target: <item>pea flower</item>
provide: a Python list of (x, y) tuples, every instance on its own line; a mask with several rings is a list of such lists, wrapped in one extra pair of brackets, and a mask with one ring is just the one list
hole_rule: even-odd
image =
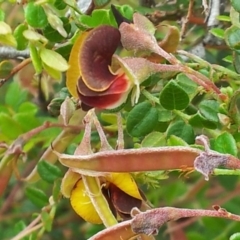
[(82, 34), (80, 36), (76, 41), (72, 49), (69, 61), (70, 67), (67, 73), (67, 86), (73, 96), (80, 98), (83, 109), (88, 109), (94, 107), (102, 109), (109, 108), (115, 108), (125, 102), (132, 86), (131, 82), (128, 77), (120, 67), (114, 71), (111, 67), (112, 57), (114, 53), (119, 45), (121, 36), (118, 29), (110, 26), (103, 25)]
[[(70, 53), (69, 64), (70, 66), (67, 72), (67, 80), (66, 84), (72, 96), (81, 100), (81, 105), (83, 110), (88, 110), (92, 108), (107, 109), (116, 108), (125, 102), (131, 90), (131, 101), (133, 105), (137, 102), (140, 95), (140, 84), (151, 75), (160, 72), (179, 72), (181, 69), (173, 57), (162, 49), (154, 37), (155, 28), (149, 20), (139, 14), (134, 14), (134, 24), (123, 22), (121, 23), (119, 29), (107, 25), (103, 25), (82, 33), (77, 38)], [(147, 57), (128, 57), (122, 58), (115, 54), (116, 51), (120, 44), (126, 49), (136, 51), (141, 50), (154, 53), (172, 62), (173, 65), (159, 64), (148, 60)]]
[[(111, 210), (116, 217), (123, 219), (130, 219), (130, 212), (133, 207), (141, 208), (143, 201), (142, 194), (140, 194), (138, 187), (134, 180), (129, 173), (112, 173), (100, 178), (100, 188), (102, 192), (108, 203)], [(102, 221), (90, 199), (91, 198), (87, 195), (81, 175), (69, 169), (65, 175), (62, 182), (61, 189), (62, 194), (66, 197), (69, 198), (74, 211), (86, 221), (95, 224), (101, 224)]]

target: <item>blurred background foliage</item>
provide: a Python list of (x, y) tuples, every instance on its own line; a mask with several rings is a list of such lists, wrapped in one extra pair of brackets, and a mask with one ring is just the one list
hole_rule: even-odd
[[(61, 126), (56, 124), (62, 121), (59, 116), (60, 106), (69, 93), (65, 88), (65, 67), (74, 39), (76, 30), (90, 28), (105, 24), (117, 25), (109, 10), (111, 4), (118, 5), (122, 13), (129, 18), (135, 10), (146, 16), (156, 25), (162, 22), (176, 26), (181, 30), (184, 18), (188, 13), (189, 0), (168, 1), (152, 0), (79, 1), (77, 6), (74, 1), (51, 0), (40, 1), (22, 1), (0, 1), (0, 47), (9, 46), (20, 51), (26, 51), (33, 61), (11, 76), (11, 71), (28, 59), (22, 56), (6, 59), (0, 50), (0, 78), (8, 80), (0, 87), (0, 156), (3, 157), (8, 147), (21, 135), (41, 125), (48, 121), (57, 127), (48, 128), (29, 139), (24, 145), (23, 152), (14, 168), (14, 173), (0, 201), (0, 239), (11, 239), (28, 225), (48, 202), (50, 196), (55, 195), (57, 206), (53, 215), (45, 216), (41, 214), (44, 227), (22, 239), (74, 239), (85, 240), (105, 227), (101, 225), (93, 225), (82, 220), (72, 209), (68, 200), (59, 196), (59, 185), (66, 168), (57, 163), (57, 165), (41, 166), (38, 162), (45, 150), (61, 132)], [(159, 106), (157, 122), (147, 123), (154, 127), (139, 137), (130, 131), (132, 124), (128, 119), (125, 141), (126, 148), (134, 147), (193, 144), (196, 134), (207, 133), (210, 137), (212, 148), (221, 152), (237, 155), (240, 141), (238, 130), (238, 110), (231, 106), (239, 106), (238, 94), (234, 95), (239, 86), (239, 57), (240, 29), (238, 5), (232, 8), (230, 1), (221, 1), (220, 16), (215, 26), (207, 26), (208, 22), (204, 13), (201, 0), (196, 0), (185, 34), (177, 48), (187, 50), (203, 58), (206, 62), (216, 64), (233, 71), (228, 73), (226, 69), (216, 71), (216, 84), (230, 97), (236, 97), (226, 106), (207, 95), (196, 94), (192, 100), (192, 104), (184, 112), (191, 120)], [(196, 172), (186, 175), (176, 172), (170, 172), (167, 176), (161, 172), (134, 175), (150, 203), (155, 207), (166, 206), (193, 208), (209, 208), (213, 205), (219, 205), (236, 214), (240, 214), (239, 183), (239, 176), (214, 176), (207, 182)], [(223, 219), (206, 218), (196, 219), (182, 219), (161, 228), (157, 239), (227, 240), (234, 233), (239, 232), (240, 224)], [(116, 138), (115, 116), (103, 111), (99, 116), (111, 144), (114, 145)], [(35, 183), (23, 181), (37, 164), (41, 179)], [(67, 146), (66, 152), (72, 154), (83, 135), (79, 133), (74, 136)], [(209, 66), (193, 61), (188, 64), (196, 69), (200, 66), (202, 73), (208, 75), (211, 70)], [(94, 149), (99, 149), (99, 136), (93, 131), (92, 143)], [(126, 105), (123, 114), (128, 115), (132, 107)], [(197, 88), (186, 83), (187, 79), (182, 76), (186, 88)], [(44, 176), (44, 172), (50, 170), (51, 176)], [(146, 99), (141, 95), (140, 103)], [(155, 82), (152, 76), (148, 82)], [(221, 73), (227, 80), (220, 78)], [(168, 101), (162, 97), (162, 103)], [(180, 74), (177, 80), (181, 83)], [(227, 131), (229, 135), (222, 135)]]

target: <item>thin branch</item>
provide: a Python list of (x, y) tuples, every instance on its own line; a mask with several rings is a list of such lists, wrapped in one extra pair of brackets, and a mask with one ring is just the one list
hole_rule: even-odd
[(19, 64), (13, 68), (11, 72), (6, 78), (2, 79), (0, 79), (0, 87), (10, 79), (17, 73), (26, 66), (32, 61), (31, 58), (28, 58), (24, 60)]
[(180, 33), (181, 39), (184, 38), (184, 37), (186, 33), (187, 25), (189, 21), (189, 20), (193, 14), (191, 13), (193, 12), (194, 0), (190, 0), (189, 3), (187, 16), (184, 19), (183, 17), (181, 31)]
[(0, 58), (3, 59), (12, 59), (25, 58), (29, 58), (30, 56), (29, 50), (24, 50), (20, 51), (15, 49), (15, 48), (5, 46), (1, 46), (0, 49)]
[(31, 228), (26, 230), (27, 229), (25, 229), (16, 236), (10, 240), (20, 240), (24, 238), (24, 237), (29, 235), (34, 232), (43, 227), (43, 223), (39, 223), (39, 224)]

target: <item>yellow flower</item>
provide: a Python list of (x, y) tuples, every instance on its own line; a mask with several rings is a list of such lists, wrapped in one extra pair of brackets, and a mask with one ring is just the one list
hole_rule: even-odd
[[(115, 217), (125, 219), (130, 218), (130, 212), (133, 207), (137, 207), (140, 208), (142, 203), (142, 197), (140, 193), (137, 185), (135, 181), (132, 176), (128, 173), (113, 173), (99, 178), (101, 194), (105, 197), (108, 203), (111, 210)], [(95, 208), (85, 188), (83, 180), (80, 175), (76, 173), (69, 170), (66, 174), (63, 180), (61, 189), (64, 196), (70, 197), (70, 201), (74, 211), (86, 221), (95, 224), (101, 224), (102, 221)]]

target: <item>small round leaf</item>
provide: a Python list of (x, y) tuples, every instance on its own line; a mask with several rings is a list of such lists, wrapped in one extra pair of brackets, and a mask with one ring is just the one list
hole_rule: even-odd
[(143, 140), (141, 144), (143, 148), (144, 147), (155, 147), (164, 146), (166, 144), (165, 135), (163, 133), (159, 132), (152, 132), (146, 136)]
[(230, 133), (226, 132), (217, 137), (214, 141), (213, 147), (214, 145), (214, 150), (217, 151), (221, 153), (232, 154), (233, 156), (237, 156), (238, 151), (235, 139), (233, 137)]
[(23, 32), (29, 28), (24, 24), (21, 24), (17, 26), (14, 31), (14, 34), (13, 34), (17, 42), (17, 49), (19, 50), (23, 50), (27, 48), (28, 42), (25, 37), (24, 38)]
[(49, 49), (44, 48), (40, 50), (40, 56), (43, 62), (50, 67), (54, 69), (62, 72), (66, 71), (69, 67), (67, 62), (61, 55), (54, 51)]
[(0, 78), (3, 79), (9, 76), (14, 66), (12, 62), (7, 60), (3, 60), (5, 61), (0, 62)]
[(213, 100), (203, 100), (199, 105), (199, 110), (202, 115), (208, 120), (215, 122), (219, 122), (218, 114), (219, 110), (219, 103), (217, 101)]
[(57, 178), (62, 177), (62, 173), (60, 169), (56, 166), (46, 161), (40, 161), (37, 165), (37, 169), (39, 174), (41, 178), (47, 182), (52, 183), (57, 179)]
[(231, 4), (234, 9), (238, 12), (240, 12), (240, 1), (238, 0), (231, 0)]
[(189, 102), (189, 97), (188, 95), (175, 81), (171, 80), (164, 88), (161, 92), (160, 95), (160, 102), (163, 107), (168, 110), (174, 110), (174, 109), (178, 110), (182, 110), (186, 108), (188, 106)]
[(25, 18), (28, 24), (33, 27), (36, 28), (42, 28), (46, 26), (48, 22), (46, 13), (45, 12), (42, 6), (38, 5), (37, 5), (33, 2), (29, 2), (26, 7), (25, 10)]
[(30, 201), (34, 204), (39, 207), (43, 207), (47, 205), (48, 203), (48, 198), (46, 194), (41, 190), (35, 187), (27, 187), (25, 191), (26, 195)]
[(127, 120), (126, 127), (129, 134), (134, 137), (141, 137), (146, 135), (150, 133), (154, 128), (158, 121), (158, 113), (157, 109), (152, 106), (149, 102), (142, 102), (134, 107), (129, 113)]
[[(60, 42), (64, 40), (65, 38), (55, 29), (49, 24), (43, 29), (43, 33), (44, 35), (49, 41), (54, 42)], [(63, 27), (68, 35), (69, 31), (70, 33), (71, 27), (71, 26), (67, 18), (61, 18), (62, 24), (63, 22)]]
[(195, 140), (194, 132), (192, 126), (188, 124), (187, 124), (181, 120), (179, 120), (171, 125), (168, 129), (167, 133), (167, 137), (171, 137), (169, 136), (174, 135), (182, 139), (189, 144), (193, 144)]

